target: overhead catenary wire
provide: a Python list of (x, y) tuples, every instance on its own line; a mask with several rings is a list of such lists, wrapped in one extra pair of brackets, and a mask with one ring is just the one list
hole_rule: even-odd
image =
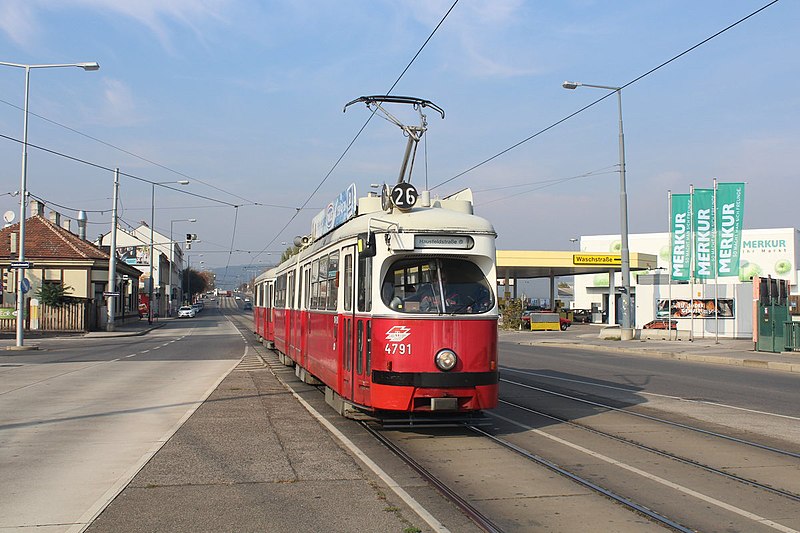
[[(564, 117), (490, 157), (445, 180), (430, 189), (434, 190), (467, 174), (551, 130), (572, 118), (614, 95), (616, 91), (612, 91), (602, 96)], [(780, 0), (773, 0), (768, 3), (685, 50), (620, 86), (619, 90), (629, 87), (710, 41), (735, 27), (775, 4)]]
[[(350, 150), (375, 115), (377, 109), (374, 109), (364, 123), (320, 182), (294, 214), (290, 218), (277, 234), (265, 245), (264, 250), (273, 245), (294, 220), (302, 209), (306, 207), (307, 205), (332, 174)], [(392, 92), (428, 44), (459, 2), (459, 0), (455, 0), (450, 7), (442, 17), (397, 78), (386, 93), (388, 95)], [(259, 253), (253, 259), (254, 262), (260, 254)]]
[(546, 188), (572, 181), (600, 175), (612, 174), (616, 174), (617, 170), (608, 170), (608, 166), (606, 169), (601, 169), (597, 171), (592, 171), (564, 178), (556, 178), (547, 180), (543, 180), (526, 184), (480, 190), (474, 192), (486, 192), (511, 188), (529, 187), (529, 189), (506, 196), (486, 201), (481, 202), (476, 205), (481, 207), (511, 198), (516, 198), (520, 196)]

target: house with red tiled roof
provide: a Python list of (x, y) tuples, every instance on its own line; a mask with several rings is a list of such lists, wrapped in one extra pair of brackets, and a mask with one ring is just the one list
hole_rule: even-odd
[[(31, 284), (26, 294), (26, 329), (87, 331), (104, 328), (107, 317), (106, 299), (103, 294), (108, 288), (109, 251), (85, 240), (70, 231), (67, 218), (62, 222), (60, 213), (51, 211), (49, 219), (44, 217), (44, 205), (35, 200), (31, 204), (31, 216), (25, 220), (25, 260), (33, 264), (32, 268), (24, 270), (9, 269), (9, 262), (18, 258), (19, 223), (7, 226), (0, 231), (0, 255), (10, 259), (0, 266), (3, 281), (2, 308), (16, 307), (17, 273), (22, 272)], [(118, 260), (116, 264), (117, 287), (113, 290), (120, 293), (115, 305), (115, 322), (138, 317), (138, 279), (141, 271)], [(73, 303), (58, 309), (48, 309), (36, 298), (40, 288), (46, 284), (62, 286)], [(16, 325), (13, 319), (0, 320), (0, 331), (14, 331)]]

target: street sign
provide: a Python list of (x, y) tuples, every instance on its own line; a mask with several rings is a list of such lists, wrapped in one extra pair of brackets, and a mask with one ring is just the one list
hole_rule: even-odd
[(121, 295), (120, 294), (117, 290), (116, 292), (104, 291), (103, 294), (104, 297), (118, 297)]
[(30, 282), (27, 278), (23, 278), (20, 283), (20, 288), (23, 294), (28, 292), (29, 291), (31, 287), (31, 283)]
[(29, 261), (11, 261), (10, 266), (11, 269), (28, 269), (33, 267), (33, 263)]

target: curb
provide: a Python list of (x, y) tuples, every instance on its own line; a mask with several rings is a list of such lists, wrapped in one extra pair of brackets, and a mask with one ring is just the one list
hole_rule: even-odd
[(167, 324), (163, 323), (158, 323), (138, 330), (132, 331), (116, 330), (112, 332), (99, 331), (86, 333), (83, 337), (86, 338), (107, 338), (116, 337), (137, 336), (141, 336), (146, 334), (153, 330), (163, 327)]

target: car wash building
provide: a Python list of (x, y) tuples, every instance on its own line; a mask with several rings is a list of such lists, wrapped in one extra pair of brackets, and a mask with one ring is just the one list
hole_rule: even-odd
[[(629, 247), (631, 252), (654, 254), (657, 258), (657, 267), (651, 270), (631, 272), (632, 303), (635, 327), (640, 328), (657, 319), (675, 319), (679, 331), (690, 331), (694, 337), (718, 336), (733, 338), (752, 338), (754, 309), (752, 278), (757, 277), (788, 280), (791, 288), (790, 311), (798, 319), (798, 292), (797, 287), (800, 246), (800, 231), (794, 228), (742, 230), (739, 275), (706, 279), (675, 280), (670, 274), (671, 260), (670, 233), (629, 234)], [(620, 293), (611, 289), (621, 286), (621, 275), (617, 272), (574, 276), (574, 308), (607, 310), (620, 307), (610, 304), (611, 297), (619, 301)], [(588, 253), (619, 253), (620, 235), (599, 235), (580, 237), (580, 251)]]

